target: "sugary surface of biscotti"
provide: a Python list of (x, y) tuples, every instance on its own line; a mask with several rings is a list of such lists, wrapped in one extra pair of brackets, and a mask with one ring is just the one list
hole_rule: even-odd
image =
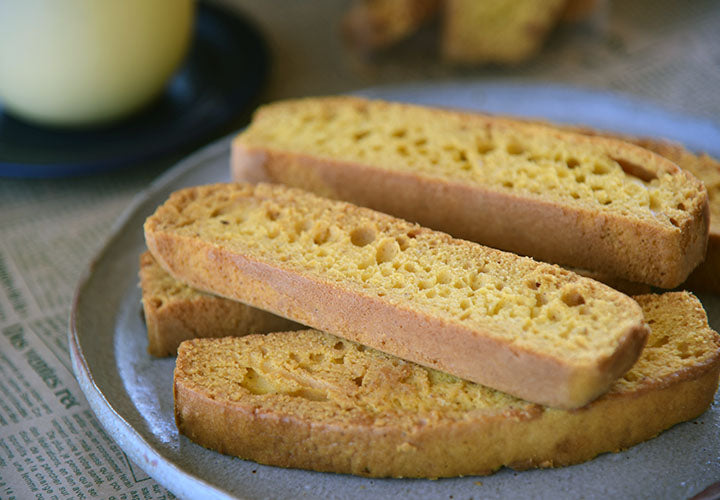
[(241, 303), (196, 290), (176, 280), (160, 267), (150, 253), (145, 251), (140, 258), (140, 269), (139, 273), (143, 308), (148, 338), (148, 352), (155, 357), (174, 356), (181, 341), (194, 338), (233, 336), (296, 329), (302, 326), (288, 320)]
[(385, 212), (464, 239), (567, 266), (592, 270), (627, 280), (668, 288), (681, 284), (704, 257), (708, 234), (708, 200), (704, 185), (670, 161), (643, 148), (616, 139), (582, 134), (545, 125), (478, 114), (347, 97), (328, 97), (279, 102), (259, 109), (250, 127), (233, 142), (233, 178), (282, 183)]
[(281, 185), (218, 184), (176, 191), (145, 223), (146, 244), (163, 268), (191, 286), (250, 304), (296, 321), (452, 374), (485, 384), (530, 400), (560, 407), (580, 407), (601, 394), (636, 361), (648, 332), (638, 305), (628, 297), (599, 283), (551, 265), (454, 238), (384, 214)]
[(442, 52), (445, 60), (462, 63), (519, 63), (534, 55), (542, 45), (548, 33), (563, 13), (567, 0), (445, 0), (444, 25), (442, 40)]
[(440, 6), (440, 0), (354, 0), (343, 17), (341, 27), (344, 40), (353, 48), (360, 51), (370, 51), (385, 48), (413, 34), (419, 27), (436, 14)]
[(176, 422), (180, 432), (205, 447), (265, 464), (371, 476), (437, 477), (490, 473), (503, 465), (518, 468), (562, 466), (588, 460), (601, 453), (620, 450), (650, 438), (676, 423), (697, 417), (711, 404), (717, 385), (720, 357), (718, 335), (710, 329), (700, 303), (688, 293), (670, 293), (660, 296), (637, 297), (653, 330), (640, 360), (599, 399), (581, 409), (570, 411), (549, 409), (449, 375), (392, 357), (331, 335), (311, 330), (238, 338), (193, 340), (181, 344), (174, 381)]

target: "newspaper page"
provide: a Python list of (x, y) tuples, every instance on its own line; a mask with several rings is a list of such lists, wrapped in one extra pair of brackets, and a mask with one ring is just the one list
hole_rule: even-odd
[[(42, 181), (32, 185), (6, 181), (0, 182), (0, 341), (0, 499), (170, 499), (176, 497), (148, 476), (142, 469), (132, 462), (104, 430), (89, 407), (73, 375), (67, 343), (69, 309), (75, 287), (81, 275), (119, 215), (148, 177), (135, 177), (112, 185), (102, 180), (83, 181), (76, 191), (68, 181), (62, 189), (46, 190), (49, 184)], [(87, 191), (96, 192), (94, 196), (87, 197)]]

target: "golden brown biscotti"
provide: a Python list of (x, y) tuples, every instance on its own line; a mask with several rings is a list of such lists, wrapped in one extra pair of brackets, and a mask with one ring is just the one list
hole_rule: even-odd
[(682, 286), (698, 291), (707, 291), (720, 294), (720, 161), (706, 154), (695, 155), (679, 144), (664, 140), (643, 138), (632, 141), (669, 159), (698, 178), (705, 186), (708, 193), (710, 216), (709, 239), (705, 259), (692, 273)]
[(704, 258), (708, 229), (708, 201), (703, 184), (668, 160), (641, 147), (613, 139), (576, 133), (541, 124), (477, 114), (350, 97), (328, 97), (279, 102), (259, 109), (250, 126), (233, 142), (232, 163), (235, 178), (282, 183), (385, 212), (458, 237), (542, 260), (665, 288), (678, 286)]
[(563, 13), (567, 0), (445, 0), (444, 24), (441, 47), (444, 58), (448, 61), (458, 63), (492, 63), (515, 64), (527, 60), (539, 50), (548, 34)]
[(252, 333), (262, 333), (301, 328), (298, 324), (264, 311), (256, 309), (241, 303), (198, 291), (176, 280), (160, 267), (149, 252), (144, 252), (140, 258), (140, 284), (142, 291), (142, 302), (148, 337), (148, 351), (151, 355), (160, 357), (176, 355), (178, 347), (182, 341), (194, 338), (236, 336)]
[(637, 360), (648, 333), (639, 307), (632, 299), (602, 284), (554, 266), (457, 239), (375, 211), (280, 185), (238, 183), (193, 187), (175, 192), (145, 223), (146, 244), (162, 267), (176, 278), (196, 288), (247, 303), (320, 330), (326, 331), (398, 356), (538, 402), (559, 407), (579, 407), (600, 395)]
[(238, 338), (190, 340), (181, 344), (174, 377), (175, 413), (179, 431), (205, 447), (265, 464), (367, 476), (438, 477), (487, 474), (504, 465), (519, 469), (563, 466), (588, 460), (603, 452), (616, 452), (652, 437), (675, 424), (699, 416), (711, 403), (717, 387), (720, 364), (720, 344), (717, 334), (709, 329), (701, 304), (689, 293), (670, 293), (660, 296), (637, 297), (653, 329), (647, 346), (637, 364), (602, 397), (581, 409), (570, 411), (551, 409), (517, 399), (507, 395), (314, 330)]
[(605, 131), (601, 131), (580, 126), (570, 126), (570, 130), (591, 135), (598, 135), (622, 140), (633, 143), (656, 153), (674, 162), (681, 168), (689, 172), (704, 184), (708, 194), (710, 219), (708, 244), (704, 261), (696, 268), (681, 286), (696, 291), (702, 291), (720, 293), (720, 161), (705, 153), (695, 154), (689, 151), (682, 145), (668, 140), (643, 137), (633, 137)]
[(344, 40), (355, 49), (364, 52), (382, 49), (400, 41), (413, 33), (422, 25), (436, 14), (441, 4), (440, 0), (354, 0), (349, 9), (343, 18), (341, 27)]

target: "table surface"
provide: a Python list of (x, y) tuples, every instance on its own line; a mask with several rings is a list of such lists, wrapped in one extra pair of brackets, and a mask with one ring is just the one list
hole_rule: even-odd
[[(681, 2), (666, 0), (609, 1), (603, 4), (594, 18), (585, 23), (559, 27), (548, 40), (541, 54), (528, 63), (513, 68), (491, 67), (467, 68), (449, 67), (438, 62), (436, 44), (439, 26), (430, 25), (402, 45), (370, 59), (349, 53), (340, 41), (338, 23), (349, 2), (334, 0), (295, 1), (275, 0), (227, 0), (223, 1), (253, 20), (266, 35), (273, 58), (273, 70), (259, 101), (267, 102), (281, 98), (349, 92), (373, 86), (408, 82), (485, 81), (567, 85), (617, 92), (646, 100), (668, 110), (691, 115), (717, 123), (720, 118), (720, 15), (720, 3), (712, 0)], [(103, 175), (55, 180), (0, 179), (0, 400), (39, 373), (53, 373), (54, 387), (46, 379), (47, 392), (33, 395), (37, 412), (22, 413), (23, 401), (17, 403), (20, 419), (0, 424), (0, 498), (24, 498), (54, 484), (34, 483), (29, 476), (17, 483), (3, 478), (16, 477), (22, 454), (10, 457), (23, 443), (44, 442), (38, 435), (47, 432), (47, 439), (70, 428), (86, 429), (84, 443), (91, 447), (107, 438), (97, 424), (74, 379), (67, 349), (67, 322), (75, 286), (124, 209), (143, 188), (180, 158), (180, 154), (157, 161), (135, 165)], [(173, 496), (117, 450), (116, 470), (117, 498), (169, 498)], [(78, 496), (77, 492), (107, 496), (88, 471), (94, 467), (102, 468), (111, 457), (91, 455), (99, 462), (87, 465), (89, 479), (75, 485), (78, 491), (55, 489), (61, 498)], [(32, 362), (16, 367), (7, 354), (19, 349), (20, 340), (43, 361), (45, 372)], [(62, 389), (75, 400), (64, 421), (54, 421), (44, 407), (59, 403)], [(63, 477), (68, 464), (60, 459), (40, 464), (48, 478)], [(247, 123), (250, 110), (231, 126), (236, 130)]]

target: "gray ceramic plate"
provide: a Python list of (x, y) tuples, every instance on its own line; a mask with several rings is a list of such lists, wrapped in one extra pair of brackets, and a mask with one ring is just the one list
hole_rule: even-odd
[[(596, 498), (617, 497), (640, 498), (688, 498), (720, 478), (720, 396), (709, 411), (695, 421), (678, 425), (657, 438), (621, 453), (605, 454), (588, 463), (560, 469), (517, 472), (503, 468), (493, 476), (438, 480), (379, 480), (268, 467), (211, 452), (178, 435), (173, 421), (172, 382), (173, 359), (151, 359), (146, 352), (146, 334), (140, 312), (140, 295), (137, 285), (138, 256), (144, 249), (142, 226), (144, 219), (176, 189), (192, 185), (228, 180), (229, 137), (187, 158), (141, 194), (123, 216), (106, 246), (91, 264), (77, 291), (71, 322), (70, 343), (74, 369), (85, 395), (104, 427), (130, 457), (160, 483), (184, 498), (414, 498)], [(372, 89), (366, 95), (580, 123), (625, 132), (669, 137), (720, 156), (720, 126), (664, 111), (647, 104), (622, 97), (566, 88), (474, 83), (473, 82)], [(720, 328), (720, 297), (702, 296), (715, 330)]]

